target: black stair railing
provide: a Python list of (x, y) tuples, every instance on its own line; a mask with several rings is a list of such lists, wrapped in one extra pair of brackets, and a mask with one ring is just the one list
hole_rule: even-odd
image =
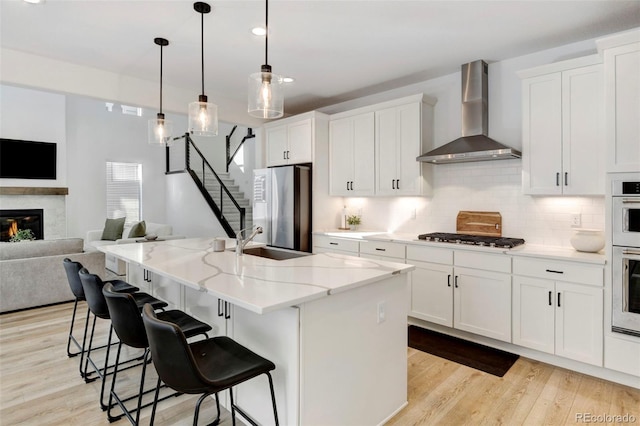
[[(173, 140), (185, 139), (185, 169), (191, 176), (209, 206), (219, 220), (227, 235), (231, 238), (235, 238), (236, 232), (245, 228), (246, 209), (240, 206), (236, 200), (194, 142), (190, 137), (189, 132), (182, 136)], [(232, 210), (239, 213), (240, 221), (238, 230), (234, 230), (224, 213), (224, 208), (232, 205)], [(211, 195), (211, 188), (207, 189), (206, 184), (210, 183), (210, 179), (214, 184), (214, 189), (217, 194)], [(169, 173), (169, 149), (167, 146), (167, 173)], [(197, 174), (194, 168), (200, 171), (202, 178)]]
[(226, 172), (230, 171), (229, 170), (229, 166), (245, 142), (247, 140), (255, 137), (252, 131), (252, 127), (247, 129), (247, 133), (240, 142), (232, 154), (231, 153), (231, 138), (237, 127), (235, 124), (230, 133), (226, 137)]

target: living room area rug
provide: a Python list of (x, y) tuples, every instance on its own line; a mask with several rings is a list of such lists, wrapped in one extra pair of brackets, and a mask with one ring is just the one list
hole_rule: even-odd
[(412, 325), (408, 327), (408, 343), (409, 347), (491, 374), (502, 378), (519, 357), (518, 355), (454, 337)]

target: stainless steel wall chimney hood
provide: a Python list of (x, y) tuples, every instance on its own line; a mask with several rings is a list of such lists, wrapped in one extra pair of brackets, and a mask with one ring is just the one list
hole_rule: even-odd
[(506, 159), (520, 158), (522, 152), (498, 142), (488, 137), (488, 65), (482, 60), (472, 62), (462, 65), (462, 137), (417, 157), (417, 161), (439, 164)]

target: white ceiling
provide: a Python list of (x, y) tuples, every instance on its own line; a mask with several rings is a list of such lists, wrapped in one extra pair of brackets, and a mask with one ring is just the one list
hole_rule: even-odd
[[(352, 1), (270, 0), (269, 5), (269, 62), (275, 73), (296, 78), (285, 91), (285, 113), (295, 114), (459, 71), (460, 65), (478, 59), (493, 62), (640, 26), (640, 1), (425, 1)], [(48, 0), (42, 5), (31, 5), (18, 0), (0, 0), (0, 41), (2, 47), (159, 82), (159, 48), (152, 42), (155, 37), (166, 37), (171, 43), (164, 51), (164, 84), (193, 90), (195, 100), (200, 91), (200, 15), (193, 10), (193, 1), (89, 0)], [(238, 104), (246, 104), (248, 74), (258, 71), (264, 60), (264, 39), (251, 34), (250, 29), (264, 24), (265, 1), (228, 0), (209, 2), (213, 9), (205, 18), (205, 91), (212, 103), (219, 99), (236, 99)], [(217, 101), (220, 110), (226, 106)]]

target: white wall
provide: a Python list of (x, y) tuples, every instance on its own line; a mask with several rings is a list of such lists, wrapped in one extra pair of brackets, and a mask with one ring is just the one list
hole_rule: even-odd
[(167, 175), (166, 179), (167, 185), (167, 222), (173, 226), (173, 231), (174, 235), (183, 235), (187, 237), (227, 237), (226, 233), (200, 193), (190, 176), (185, 173)]
[[(462, 164), (445, 164), (433, 166), (434, 192), (433, 197), (361, 198), (345, 198), (341, 200), (352, 213), (362, 213), (362, 228), (412, 234), (431, 232), (455, 232), (456, 216), (459, 210), (499, 211), (503, 217), (503, 236), (524, 238), (529, 243), (568, 247), (571, 234), (570, 214), (582, 213), (582, 227), (604, 229), (604, 197), (535, 197), (523, 195), (521, 187), (521, 160), (502, 160)], [(516, 74), (519, 70), (567, 59), (596, 53), (594, 39), (494, 63), (489, 62), (489, 135), (499, 141), (521, 150), (521, 84)], [(334, 113), (422, 92), (438, 99), (434, 112), (434, 148), (461, 136), (461, 83), (459, 72), (450, 75), (325, 108), (323, 112)], [(333, 227), (339, 226), (339, 212), (335, 211)], [(479, 58), (468, 58), (472, 61)]]
[[(162, 147), (152, 146), (147, 143), (147, 120), (155, 115), (156, 111), (145, 110), (142, 117), (122, 114), (120, 105), (116, 103), (110, 113), (107, 109), (104, 101), (77, 96), (67, 96), (67, 123), (68, 169), (69, 193), (67, 200), (68, 212), (67, 216), (69, 236), (83, 237), (88, 229), (102, 229), (106, 216), (106, 161), (142, 163), (142, 218), (149, 222), (166, 223), (167, 219), (165, 188), (165, 151)], [(186, 117), (167, 113), (167, 119), (173, 120), (175, 129), (186, 128)]]
[[(57, 180), (28, 179), (0, 179), (0, 185), (5, 186), (54, 187), (65, 187), (67, 182), (67, 147), (65, 119), (65, 96), (58, 94), (4, 85), (0, 85), (0, 137), (4, 138), (45, 142), (53, 142), (57, 144)], [(16, 161), (26, 161), (29, 159), (16, 159)]]

